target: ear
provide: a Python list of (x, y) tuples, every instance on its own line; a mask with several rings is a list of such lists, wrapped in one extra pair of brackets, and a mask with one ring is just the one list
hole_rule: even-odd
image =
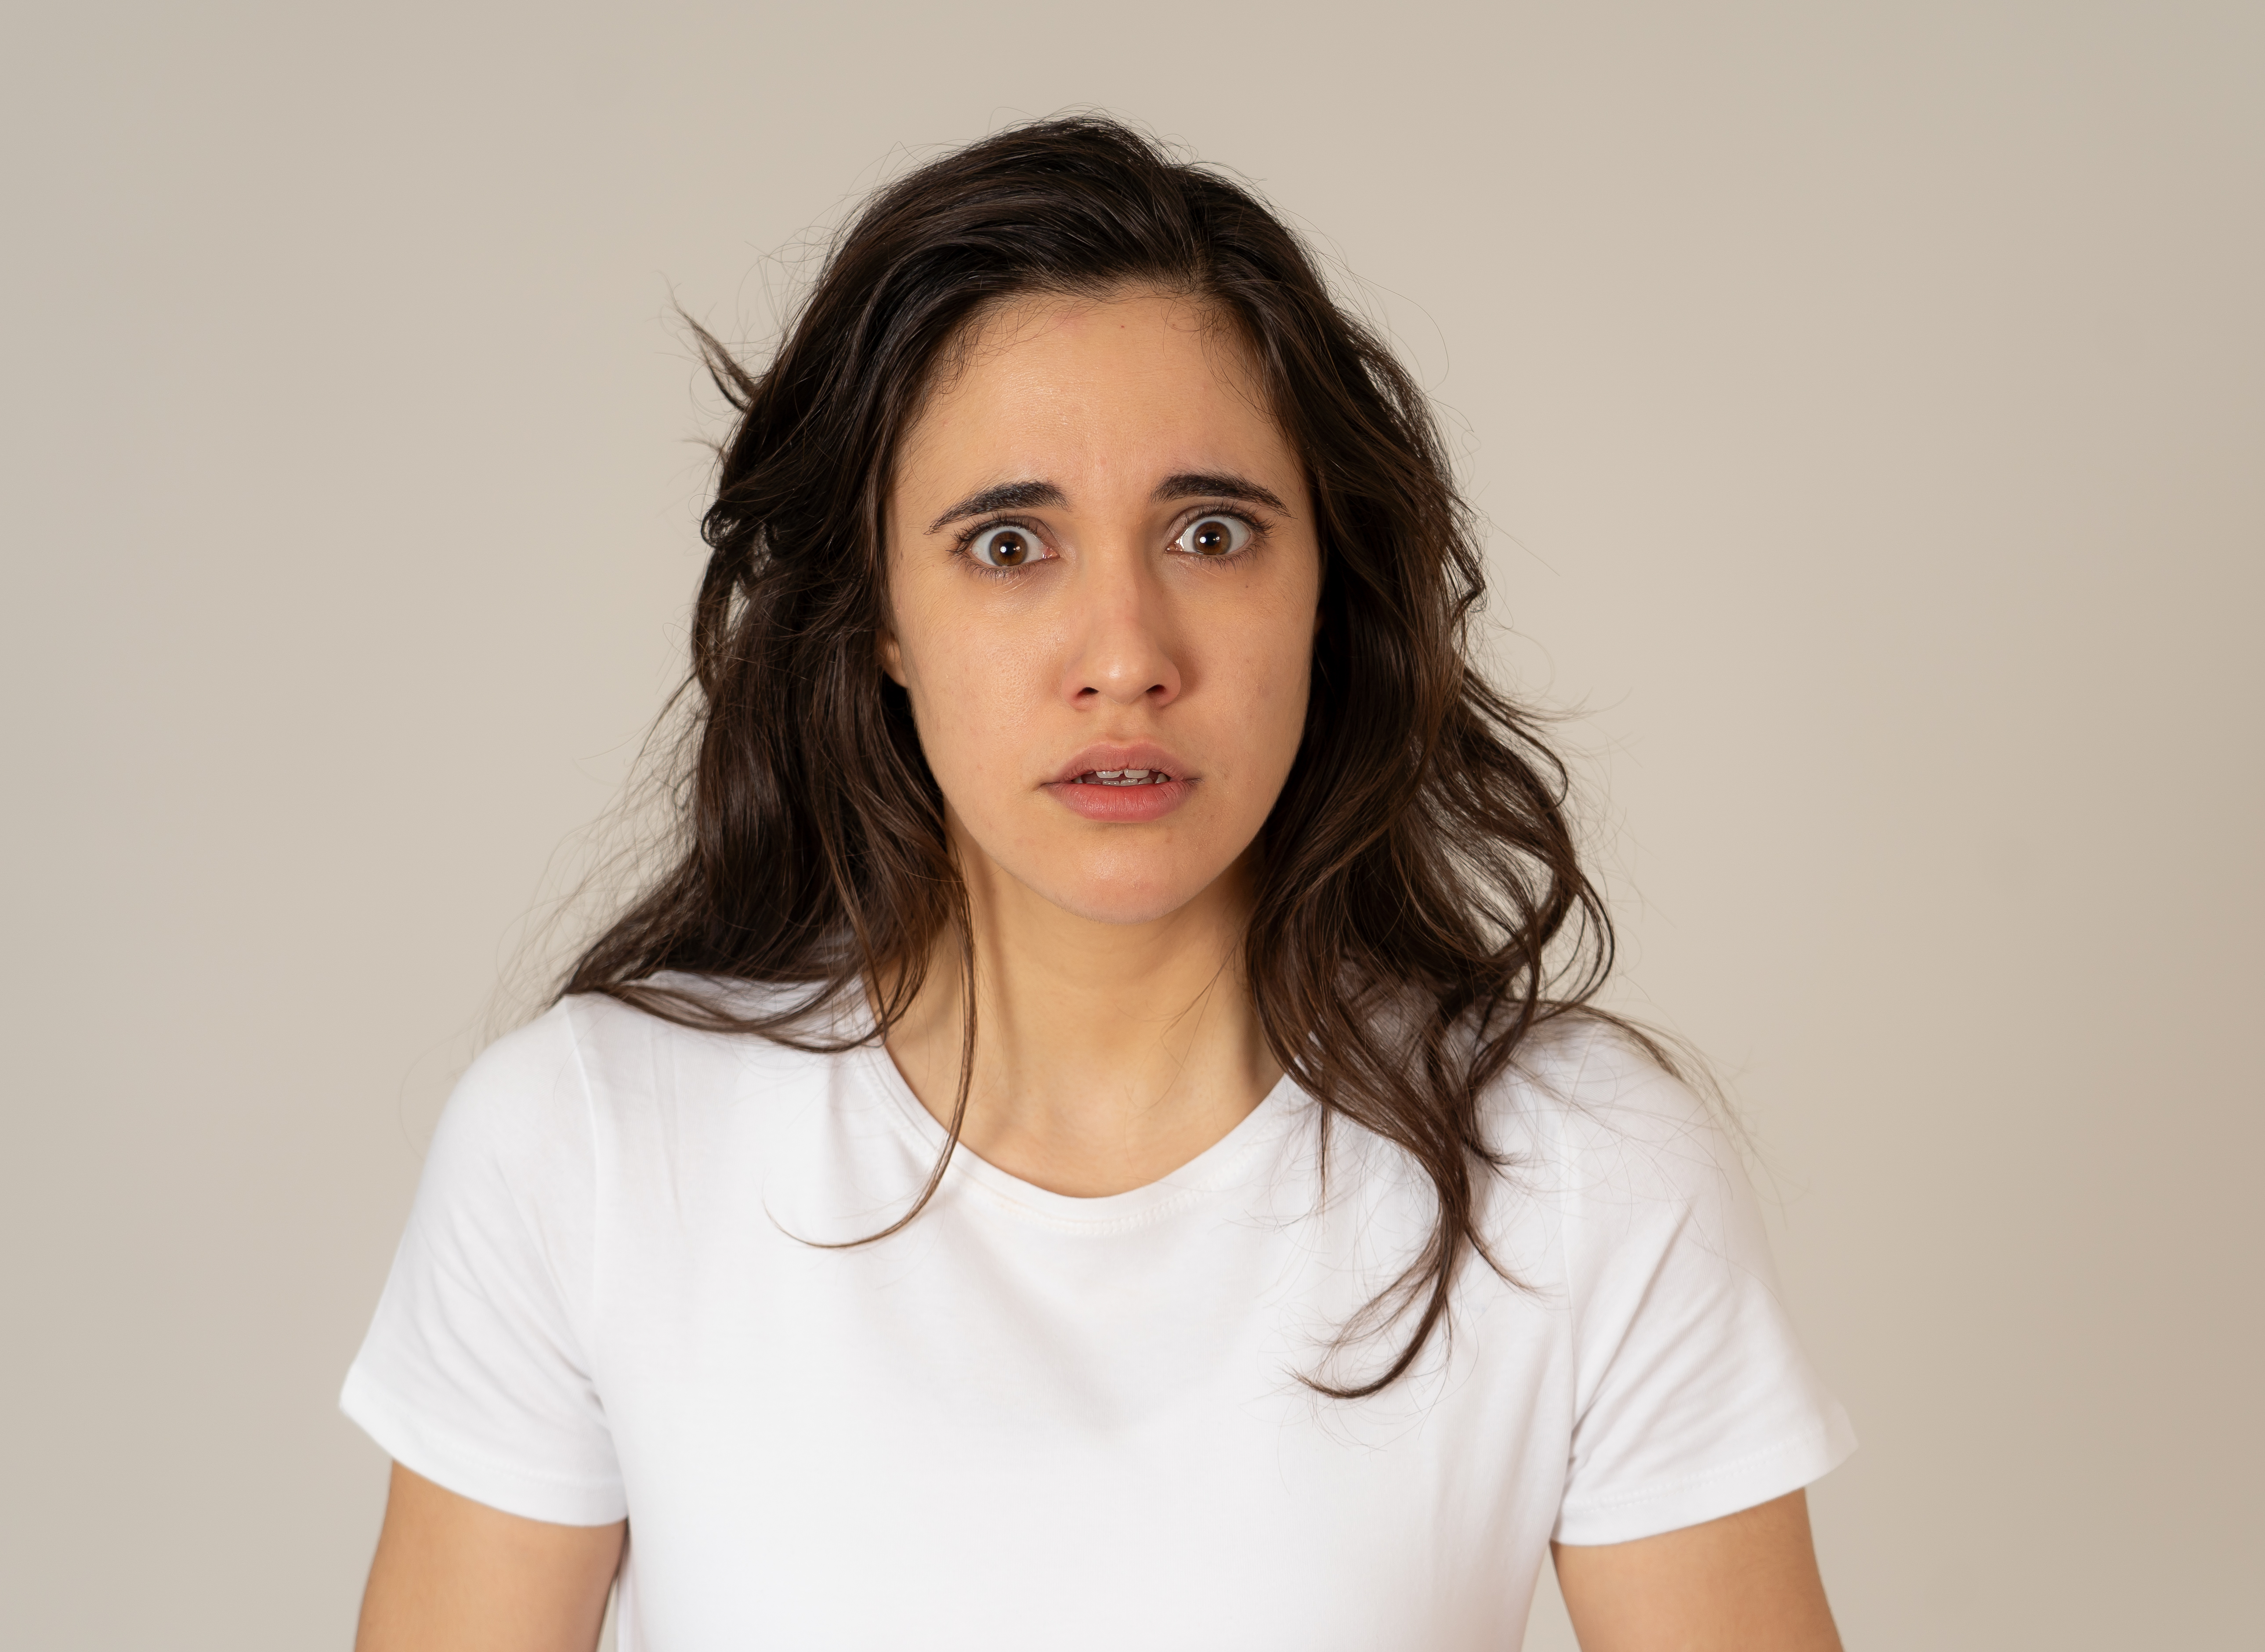
[(875, 649), (877, 661), (884, 673), (901, 688), (907, 686), (902, 665), (900, 646), (892, 630), (884, 627), (877, 635)]

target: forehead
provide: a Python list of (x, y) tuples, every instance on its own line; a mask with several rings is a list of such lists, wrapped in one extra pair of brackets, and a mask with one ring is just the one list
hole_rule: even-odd
[(1067, 484), (1079, 473), (1137, 474), (1226, 466), (1287, 479), (1296, 462), (1272, 414), (1252, 355), (1236, 327), (1213, 308), (1190, 298), (1144, 291), (1108, 297), (1031, 296), (1013, 301), (980, 317), (950, 355), (907, 433), (896, 490), (962, 487), (970, 473), (1044, 477)]

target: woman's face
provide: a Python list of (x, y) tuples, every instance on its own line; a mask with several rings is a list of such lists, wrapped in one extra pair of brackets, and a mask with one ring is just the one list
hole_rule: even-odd
[(1293, 762), (1307, 707), (1321, 567), (1301, 467), (1265, 406), (1243, 346), (1191, 302), (1147, 293), (1109, 299), (1031, 298), (988, 317), (909, 431), (887, 503), (889, 625), (879, 645), (883, 667), (906, 688), (963, 866), (973, 853), (1057, 907), (1094, 920), (1140, 923), (1176, 912), (1220, 878), (1253, 842)]

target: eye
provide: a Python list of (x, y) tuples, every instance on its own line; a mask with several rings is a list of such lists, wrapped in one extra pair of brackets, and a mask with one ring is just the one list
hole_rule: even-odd
[(1234, 554), (1249, 543), (1253, 533), (1249, 525), (1237, 517), (1221, 513), (1202, 516), (1188, 525), (1173, 542), (1176, 547), (1198, 558), (1215, 559)]
[(968, 544), (969, 554), (980, 564), (992, 568), (1009, 569), (1025, 566), (1045, 559), (1044, 547), (1029, 529), (1011, 525), (999, 525), (980, 531)]

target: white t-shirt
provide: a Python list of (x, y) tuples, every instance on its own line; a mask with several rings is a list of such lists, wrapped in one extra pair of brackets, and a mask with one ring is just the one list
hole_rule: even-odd
[(571, 1525), (630, 1521), (619, 1617), (624, 1652), (926, 1648), (1346, 1652), (1516, 1647), (1548, 1542), (1613, 1543), (1711, 1519), (1803, 1486), (1854, 1449), (1847, 1422), (1806, 1364), (1780, 1303), (1746, 1181), (1703, 1105), (1617, 1040), (1584, 1030), (1545, 1034), (1492, 1100), (1496, 1145), (1521, 1155), (1488, 1221), (1512, 1284), (1475, 1261), (1463, 1273), (1453, 1327), (1410, 1376), (1367, 1401), (1335, 1401), (1302, 1386), (1336, 1330), (1405, 1263), (1431, 1227), (1429, 1182), (1380, 1138), (1334, 1125), (1325, 1199), (1316, 1171), (1319, 1107), (1286, 1080), (1220, 1142), (1160, 1183), (1105, 1198), (1055, 1196), (960, 1152), (932, 1205), (899, 1235), (862, 1248), (820, 1248), (884, 1226), (927, 1178), (943, 1135), (877, 1045), (829, 1057), (676, 1027), (601, 998), (574, 998), (491, 1048), (462, 1079), (436, 1134), (406, 1234), (342, 1404), (395, 1459), (456, 1493), (520, 1515)]

